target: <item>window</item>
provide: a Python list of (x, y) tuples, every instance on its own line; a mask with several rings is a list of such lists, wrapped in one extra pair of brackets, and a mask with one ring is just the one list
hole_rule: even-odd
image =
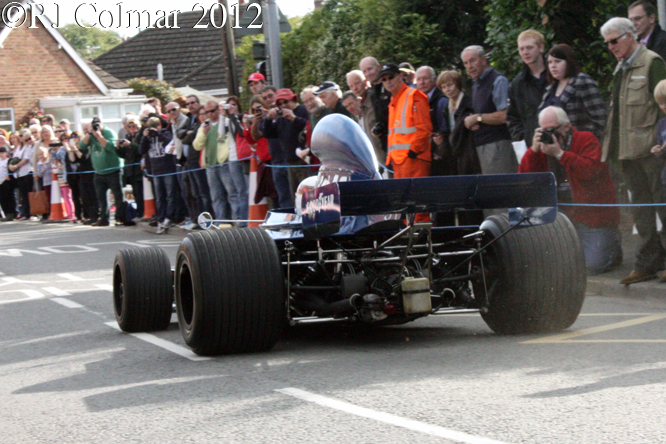
[(0, 128), (2, 128), (9, 132), (15, 131), (14, 112), (13, 108), (0, 108)]
[(81, 116), (83, 121), (86, 122), (90, 121), (93, 117), (98, 116), (100, 116), (99, 107), (97, 106), (94, 106), (90, 107), (85, 107), (81, 108)]

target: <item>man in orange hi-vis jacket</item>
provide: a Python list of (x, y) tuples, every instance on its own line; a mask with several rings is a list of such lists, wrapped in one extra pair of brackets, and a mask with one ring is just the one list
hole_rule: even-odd
[(395, 178), (418, 177), (426, 177), (430, 175), (431, 155), (431, 141), (432, 127), (428, 97), (417, 89), (407, 86), (403, 81), (398, 66), (392, 63), (386, 63), (381, 69), (379, 76), (385, 88), (391, 92), (392, 96), (389, 108), (387, 165), (392, 165)]
[[(426, 177), (430, 175), (431, 163), (431, 144), (432, 124), (430, 116), (430, 109), (428, 97), (423, 93), (415, 88), (407, 86), (403, 81), (398, 66), (392, 63), (387, 63), (381, 67), (379, 77), (383, 85), (392, 95), (389, 107), (388, 134), (388, 150), (386, 164), (392, 166), (395, 178)], [(426, 222), (430, 220), (426, 213), (418, 213), (415, 221)]]

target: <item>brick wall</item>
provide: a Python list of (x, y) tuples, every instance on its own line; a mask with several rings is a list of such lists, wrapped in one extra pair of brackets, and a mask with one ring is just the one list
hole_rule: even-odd
[(13, 107), (17, 124), (20, 119), (30, 110), (38, 105), (38, 99), (50, 96), (102, 94), (94, 84), (63, 49), (58, 49), (58, 43), (38, 21), (39, 28), (29, 29), (26, 25), (12, 30), (0, 50), (0, 94), (1, 98), (11, 97), (11, 99), (2, 101)]

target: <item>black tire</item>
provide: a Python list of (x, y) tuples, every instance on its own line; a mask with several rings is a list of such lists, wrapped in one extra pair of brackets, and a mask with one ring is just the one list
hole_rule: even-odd
[[(559, 331), (570, 327), (576, 320), (581, 310), (586, 290), (586, 270), (583, 250), (574, 227), (565, 215), (559, 213), (554, 223), (532, 227), (516, 229), (497, 241), (491, 248), (487, 258), (490, 271), (487, 275), (487, 287), (496, 286), (490, 293), (487, 310), (481, 309), (482, 317), (492, 330), (501, 334), (527, 334)], [(505, 216), (491, 216), (480, 226), (495, 238), (511, 227)]]
[(143, 332), (163, 330), (169, 326), (172, 312), (173, 290), (173, 279), (168, 256), (162, 249), (155, 247), (147, 248), (133, 248), (120, 250), (117, 254), (114, 263), (113, 286), (113, 300), (116, 319), (122, 331), (129, 332)]
[(182, 242), (177, 254), (175, 277), (176, 305), (181, 332), (186, 343), (199, 355), (213, 355), (267, 351), (276, 344), (286, 324), (286, 292), (279, 252), (274, 242), (267, 233), (260, 229), (242, 228), (243, 229), (211, 230), (189, 234)]

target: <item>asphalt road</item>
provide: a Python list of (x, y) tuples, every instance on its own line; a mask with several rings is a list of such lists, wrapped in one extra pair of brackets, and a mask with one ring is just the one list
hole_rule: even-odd
[(0, 441), (4, 443), (277, 443), (294, 442), (339, 443), (666, 443), (663, 413), (666, 409), (666, 302), (588, 296), (581, 316), (571, 329), (553, 336), (500, 336), (493, 334), (478, 315), (432, 317), (402, 326), (367, 330), (334, 325), (309, 326), (291, 329), (272, 351), (262, 354), (200, 358), (189, 352), (174, 321), (168, 331), (131, 336), (115, 330), (111, 294), (111, 268), (116, 251), (124, 245), (160, 244), (174, 261), (180, 236), (159, 236), (134, 228), (95, 228), (63, 224), (21, 223), (0, 224)]

